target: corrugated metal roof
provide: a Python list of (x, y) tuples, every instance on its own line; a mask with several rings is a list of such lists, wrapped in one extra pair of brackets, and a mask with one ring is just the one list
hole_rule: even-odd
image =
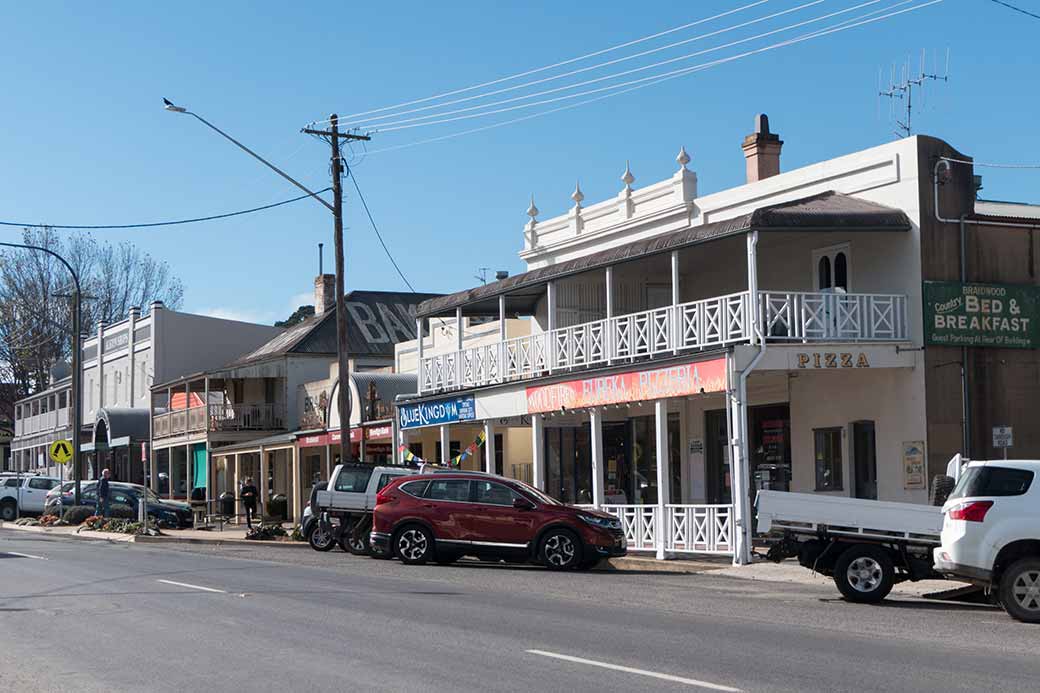
[[(439, 294), (402, 292), (370, 291), (350, 291), (346, 296), (348, 349), (350, 357), (369, 356), (393, 357), (395, 343), (415, 339), (415, 315), (418, 306), (422, 301), (441, 296)], [(330, 309), (320, 316), (314, 316), (288, 329), (253, 351), (233, 361), (228, 367), (248, 365), (283, 356), (290, 353), (324, 355), (335, 355), (337, 351), (336, 341), (335, 310)]]
[(763, 207), (738, 217), (696, 226), (630, 243), (513, 276), (478, 287), (425, 301), (418, 308), (419, 317), (442, 315), (463, 306), (480, 302), (504, 294), (515, 294), (557, 278), (702, 243), (752, 230), (767, 231), (831, 231), (838, 230), (861, 231), (908, 231), (911, 227), (910, 220), (903, 211), (828, 190), (828, 192), (789, 202)]

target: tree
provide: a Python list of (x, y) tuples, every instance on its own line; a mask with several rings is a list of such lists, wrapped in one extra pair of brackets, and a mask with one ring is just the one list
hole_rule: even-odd
[(303, 322), (315, 314), (315, 309), (313, 305), (304, 305), (299, 307), (284, 321), (278, 321), (274, 323), (274, 327), (280, 327), (289, 328)]
[[(47, 253), (7, 248), (0, 256), (0, 382), (14, 383), (14, 396), (18, 399), (49, 387), (52, 366), (71, 359), (72, 279), (63, 265)], [(85, 333), (95, 332), (98, 322), (112, 322), (126, 318), (130, 307), (137, 306), (145, 311), (154, 300), (162, 300), (170, 309), (179, 307), (183, 298), (183, 286), (178, 278), (174, 277), (166, 263), (155, 259), (129, 242), (115, 244), (100, 242), (88, 234), (60, 235), (52, 229), (25, 229), (22, 243), (52, 250), (65, 258), (78, 274), (83, 292), (89, 299), (82, 302), (82, 328)]]

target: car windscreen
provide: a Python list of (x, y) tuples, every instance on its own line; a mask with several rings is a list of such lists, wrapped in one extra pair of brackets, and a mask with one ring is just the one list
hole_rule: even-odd
[(963, 472), (954, 490), (947, 499), (951, 500), (968, 497), (994, 497), (1024, 495), (1030, 487), (1034, 475), (1032, 471), (1008, 467), (992, 466), (969, 466)]
[(370, 478), (373, 472), (372, 468), (343, 468), (337, 477), (335, 485), (335, 491), (342, 492), (363, 493), (366, 489)]

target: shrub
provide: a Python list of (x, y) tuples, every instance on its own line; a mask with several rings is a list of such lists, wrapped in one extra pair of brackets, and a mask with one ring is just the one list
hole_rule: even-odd
[(39, 524), (43, 526), (50, 526), (54, 525), (58, 522), (60, 518), (55, 514), (51, 514), (47, 515), (43, 515), (39, 520)]
[(109, 507), (108, 518), (131, 519), (136, 519), (137, 514), (131, 506), (123, 504), (113, 504)]
[(307, 541), (307, 540), (303, 533), (301, 525), (296, 525), (293, 529), (290, 535), (291, 541), (302, 542)]
[(278, 524), (262, 524), (249, 531), (244, 538), (254, 540), (272, 540), (282, 538), (287, 536), (287, 531)]
[(67, 509), (62, 516), (63, 522), (69, 525), (79, 525), (94, 515), (95, 508), (91, 506), (81, 506), (73, 506)]

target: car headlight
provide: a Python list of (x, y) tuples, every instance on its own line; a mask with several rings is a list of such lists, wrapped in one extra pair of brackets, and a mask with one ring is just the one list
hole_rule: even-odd
[(620, 521), (615, 518), (602, 518), (594, 516), (579, 514), (578, 517), (586, 523), (599, 528), (615, 530), (620, 528)]

